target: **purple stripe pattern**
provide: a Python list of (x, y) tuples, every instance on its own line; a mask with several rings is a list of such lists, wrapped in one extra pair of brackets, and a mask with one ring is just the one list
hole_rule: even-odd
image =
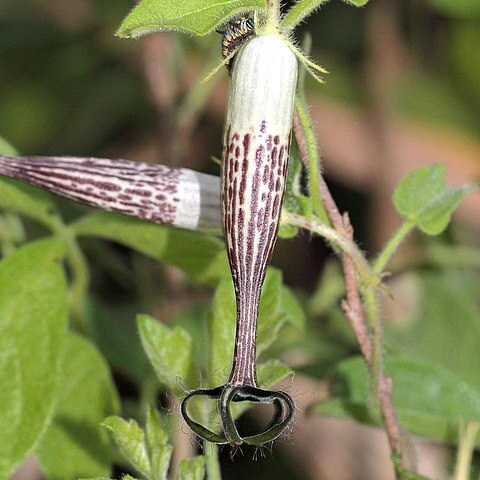
[(260, 294), (266, 271), (276, 240), (285, 183), (296, 82), (297, 66), (295, 56), (280, 37), (267, 35), (256, 37), (246, 42), (239, 52), (234, 67), (224, 137), (222, 196), (224, 231), (236, 298), (236, 332), (234, 357), (232, 370), (228, 383), (232, 385), (247, 385), (256, 387), (256, 331)]
[(219, 224), (219, 181), (216, 177), (195, 172), (191, 170), (124, 160), (70, 157), (24, 157), (0, 156), (0, 174), (19, 180), (80, 202), (87, 205), (136, 217), (147, 221), (189, 229), (216, 229)]

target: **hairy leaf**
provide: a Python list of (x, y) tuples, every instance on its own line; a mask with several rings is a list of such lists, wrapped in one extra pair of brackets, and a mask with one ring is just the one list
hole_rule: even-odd
[(146, 425), (145, 430), (148, 450), (151, 463), (151, 477), (155, 480), (166, 480), (173, 449), (172, 445), (168, 444), (168, 435), (161, 426), (161, 418), (156, 409), (150, 407), (147, 412)]
[(117, 36), (135, 38), (157, 31), (178, 30), (197, 35), (205, 35), (211, 32), (217, 27), (232, 17), (241, 13), (265, 8), (265, 0), (144, 0), (132, 10), (122, 23), (117, 32)]
[(186, 460), (182, 460), (179, 465), (179, 469), (178, 473), (177, 480), (203, 480), (205, 476), (205, 456), (197, 456), (193, 458)]
[(121, 453), (136, 470), (144, 477), (150, 478), (151, 468), (147, 445), (146, 444), (144, 431), (139, 426), (135, 420), (131, 420), (127, 421), (122, 418), (115, 416), (110, 416), (103, 421), (103, 426), (108, 430), (114, 442), (117, 446)]
[(447, 187), (445, 183), (445, 169), (443, 165), (438, 164), (419, 168), (409, 174), (401, 181), (394, 194), (394, 203), (397, 210), (424, 232), (430, 235), (436, 235), (440, 233), (446, 228), (455, 209), (466, 194), (479, 187), (472, 185), (467, 185), (456, 187)]
[(181, 382), (189, 383), (193, 380), (194, 374), (194, 370), (192, 356), (192, 337), (182, 328), (177, 326), (171, 329), (153, 318), (146, 315), (140, 315), (136, 318), (143, 347), (161, 383), (166, 386), (175, 393), (182, 393)]

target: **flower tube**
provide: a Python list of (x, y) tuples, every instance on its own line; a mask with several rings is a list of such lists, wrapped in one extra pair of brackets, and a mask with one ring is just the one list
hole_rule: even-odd
[[(261, 35), (246, 41), (235, 58), (225, 124), (222, 181), (222, 201), (224, 232), (236, 298), (236, 332), (233, 365), (227, 384), (212, 390), (200, 389), (192, 392), (183, 400), (182, 411), (187, 422), (197, 434), (210, 441), (238, 445), (242, 443), (261, 444), (272, 441), (280, 435), (291, 422), (294, 412), (293, 402), (287, 393), (263, 390), (257, 387), (256, 370), (256, 330), (261, 289), (276, 240), (285, 185), (297, 75), (297, 60), (290, 47), (280, 35)], [(274, 404), (274, 417), (263, 433), (243, 438), (237, 430), (230, 411), (230, 402), (248, 401)], [(218, 400), (218, 407), (223, 426), (223, 434), (215, 434), (189, 418), (185, 403), (194, 395), (205, 395)]]

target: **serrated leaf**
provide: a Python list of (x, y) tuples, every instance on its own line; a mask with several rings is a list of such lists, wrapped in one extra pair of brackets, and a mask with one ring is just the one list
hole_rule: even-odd
[(205, 456), (197, 456), (187, 460), (182, 460), (179, 465), (179, 469), (178, 473), (177, 480), (203, 480), (205, 477)]
[(217, 238), (204, 234), (152, 224), (139, 220), (113, 213), (103, 212), (95, 212), (84, 217), (72, 226), (73, 231), (78, 235), (87, 235), (115, 241), (134, 249), (148, 256), (179, 268), (194, 280), (211, 285), (215, 285), (219, 279), (229, 276), (229, 269), (223, 242)]
[(146, 434), (147, 446), (151, 463), (151, 470), (152, 480), (166, 480), (173, 449), (172, 445), (168, 445), (168, 434), (161, 426), (161, 418), (157, 410), (150, 406), (147, 413), (145, 432)]
[(144, 432), (139, 426), (135, 420), (131, 420), (127, 421), (117, 416), (111, 416), (106, 418), (102, 425), (108, 430), (114, 442), (117, 446), (121, 453), (138, 472), (145, 477), (150, 478), (151, 468)]
[[(36, 453), (43, 471), (49, 480), (74, 480), (81, 476), (106, 475), (111, 471), (111, 450), (109, 442), (101, 428), (101, 423), (105, 417), (119, 411), (119, 401), (110, 374), (108, 366), (94, 345), (78, 335), (72, 333), (67, 336), (66, 350), (62, 366), (62, 377), (59, 397), (54, 419), (40, 445)], [(59, 445), (62, 445), (62, 455), (58, 451)]]
[(192, 339), (188, 332), (182, 328), (177, 326), (171, 329), (153, 318), (146, 315), (139, 315), (137, 318), (137, 323), (143, 347), (151, 363), (160, 382), (176, 393), (182, 393), (180, 382), (190, 383), (193, 379), (194, 373), (192, 354)]
[(195, 3), (190, 0), (143, 0), (141, 4), (134, 8), (124, 20), (116, 33), (118, 37), (135, 38), (157, 31), (178, 30), (197, 35), (205, 35), (213, 31), (218, 26), (234, 16), (247, 11), (251, 11), (265, 8), (265, 0), (195, 0)]
[[(282, 327), (287, 321), (298, 328), (302, 328), (305, 318), (303, 311), (290, 290), (282, 284), (282, 275), (280, 271), (269, 267), (261, 295), (258, 321), (257, 356), (267, 350), (275, 340)], [(232, 362), (235, 330), (235, 313), (236, 309), (232, 282), (229, 278), (221, 282), (215, 292), (212, 308), (208, 318), (210, 336), (209, 340), (210, 358), (209, 372), (213, 374), (212, 385), (221, 383), (228, 375), (228, 369)]]
[(446, 187), (445, 182), (445, 169), (443, 165), (438, 164), (419, 168), (409, 174), (401, 181), (394, 194), (393, 200), (396, 209), (410, 221), (417, 225), (423, 232), (432, 235), (439, 234), (445, 229), (449, 222), (452, 214), (464, 196), (477, 187), (470, 185), (455, 187)]
[[(401, 424), (409, 432), (451, 443), (457, 442), (458, 423), (460, 419), (480, 420), (480, 394), (455, 375), (442, 367), (415, 359), (396, 357), (390, 357), (386, 362), (386, 370), (393, 378), (393, 391), (395, 407)], [(312, 411), (322, 415), (352, 418), (362, 423), (378, 425), (379, 421), (369, 410), (370, 403), (368, 389), (368, 373), (363, 359), (356, 357), (342, 362), (337, 367), (335, 378), (337, 398), (315, 406)], [(480, 445), (480, 437), (476, 443)]]
[(0, 208), (19, 213), (33, 219), (50, 228), (54, 228), (57, 222), (55, 213), (56, 209), (51, 195), (38, 189), (11, 179), (0, 178)]
[(65, 255), (65, 242), (59, 239), (48, 239), (25, 245), (0, 263), (0, 430), (2, 437), (0, 444), (0, 478), (6, 478), (37, 445), (53, 417), (60, 380), (60, 369), (62, 361), (67, 324), (67, 288), (62, 268), (58, 261)]

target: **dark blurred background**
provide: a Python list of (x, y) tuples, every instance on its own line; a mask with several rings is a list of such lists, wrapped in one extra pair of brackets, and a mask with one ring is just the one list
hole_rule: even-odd
[[(308, 79), (309, 98), (322, 150), (325, 175), (341, 209), (349, 212), (361, 247), (374, 254), (401, 221), (391, 205), (391, 196), (401, 177), (418, 166), (439, 162), (446, 164), (449, 183), (461, 183), (480, 178), (480, 2), (476, 0), (373, 0), (359, 10), (337, 0), (332, 0), (295, 31), (299, 42), (307, 31), (313, 36), (312, 56), (330, 71), (322, 86)], [(199, 82), (221, 59), (219, 33), (196, 39), (178, 33), (156, 34), (140, 40), (117, 39), (113, 33), (134, 3), (128, 0), (0, 0), (0, 134), (23, 155), (69, 155), (120, 158), (182, 166), (218, 175), (220, 166), (212, 158), (221, 156), (222, 121), (229, 77), (223, 70), (207, 84)], [(312, 422), (284, 452), (252, 464), (249, 454), (232, 464), (226, 454), (224, 478), (304, 478), (347, 480), (391, 478), (387, 451), (383, 436), (368, 429), (327, 419), (319, 424)], [(209, 298), (209, 291), (187, 288), (178, 273), (114, 245), (91, 241), (84, 244), (89, 258), (95, 265), (92, 274), (92, 302), (97, 316), (122, 318), (130, 329), (136, 311), (151, 311), (166, 322), (187, 306)], [(285, 281), (303, 296), (313, 292), (330, 253), (321, 240), (302, 235), (294, 240), (280, 241), (273, 261), (284, 270)], [(445, 238), (477, 248), (480, 242), (480, 197), (476, 195), (466, 198)], [(446, 479), (446, 452), (425, 446), (424, 469)], [(115, 376), (125, 399), (138, 397), (137, 385), (119, 371)], [(62, 202), (65, 215), (77, 216), (83, 208)], [(315, 392), (318, 386), (306, 384), (298, 390)], [(399, 264), (413, 261), (406, 253)], [(305, 403), (311, 401), (309, 394), (303, 394)], [(396, 295), (408, 303), (410, 298)]]

